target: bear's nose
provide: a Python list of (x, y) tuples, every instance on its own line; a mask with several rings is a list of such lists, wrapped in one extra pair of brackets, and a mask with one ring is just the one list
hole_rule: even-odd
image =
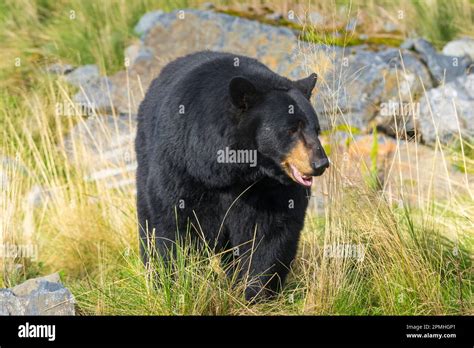
[(326, 168), (328, 168), (330, 163), (328, 158), (321, 158), (323, 159), (319, 159), (314, 162), (312, 162), (313, 169), (314, 171), (314, 175), (312, 176), (318, 176), (322, 175)]

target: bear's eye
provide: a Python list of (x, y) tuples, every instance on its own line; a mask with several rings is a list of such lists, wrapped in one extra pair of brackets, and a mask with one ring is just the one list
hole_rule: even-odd
[(288, 134), (291, 135), (293, 135), (298, 132), (299, 127), (298, 126), (294, 126), (292, 127), (288, 130)]
[(292, 126), (288, 131), (289, 134), (292, 135), (293, 135), (299, 131), (299, 130), (304, 128), (304, 124), (303, 121), (299, 120), (297, 123)]

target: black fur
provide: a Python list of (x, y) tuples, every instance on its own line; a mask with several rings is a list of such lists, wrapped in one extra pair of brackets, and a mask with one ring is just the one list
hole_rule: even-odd
[[(208, 243), (218, 250), (239, 247), (240, 277), (249, 272), (250, 277), (258, 276), (257, 282), (247, 287), (246, 298), (251, 300), (257, 294), (265, 296), (277, 291), (283, 283), (296, 253), (298, 241), (303, 225), (309, 190), (291, 180), (279, 164), (295, 143), (295, 132), (305, 132), (305, 140), (313, 147), (319, 127), (316, 115), (308, 100), (317, 78), (314, 74), (295, 83), (274, 73), (256, 60), (246, 57), (206, 51), (182, 57), (168, 64), (152, 83), (139, 109), (136, 148), (138, 164), (137, 175), (137, 200), (142, 256), (147, 263), (147, 240), (155, 229), (157, 251), (165, 258), (177, 236), (177, 225), (180, 234), (184, 233), (188, 222), (200, 227)], [(247, 163), (217, 163), (217, 152), (227, 148), (257, 150), (257, 164), (254, 168)], [(289, 105), (294, 105), (295, 113), (288, 115)]]

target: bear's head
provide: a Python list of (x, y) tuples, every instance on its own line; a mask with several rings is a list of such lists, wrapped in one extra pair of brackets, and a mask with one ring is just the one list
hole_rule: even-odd
[(239, 128), (242, 134), (252, 138), (251, 143), (256, 147), (257, 153), (258, 167), (267, 175), (281, 182), (287, 183), (292, 181), (307, 187), (312, 186), (313, 176), (320, 176), (329, 166), (329, 160), (319, 140), (320, 127), (316, 113), (310, 102), (311, 94), (317, 79), (317, 74), (312, 74), (306, 78), (296, 81), (285, 80), (281, 83), (274, 85), (270, 82), (254, 81), (242, 76), (236, 76), (230, 81), (229, 90), (232, 102), (238, 110)]

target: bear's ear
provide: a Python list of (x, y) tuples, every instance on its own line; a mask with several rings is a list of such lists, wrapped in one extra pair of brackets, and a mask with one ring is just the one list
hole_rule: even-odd
[(244, 77), (238, 76), (233, 78), (230, 82), (229, 87), (230, 96), (233, 104), (239, 109), (246, 110), (250, 108), (255, 102), (257, 98), (258, 94), (254, 84)]
[(297, 88), (305, 95), (307, 99), (311, 98), (312, 91), (315, 86), (317, 79), (317, 74), (313, 73), (312, 74), (305, 78), (298, 80), (294, 82)]

